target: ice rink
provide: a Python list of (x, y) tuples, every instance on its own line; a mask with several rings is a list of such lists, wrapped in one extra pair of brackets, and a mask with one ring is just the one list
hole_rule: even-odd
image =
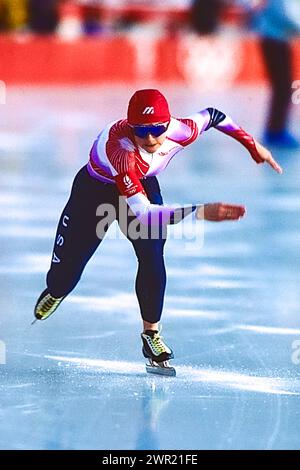
[[(163, 336), (175, 351), (176, 378), (146, 375), (140, 340), (141, 321), (134, 289), (136, 262), (131, 245), (111, 226), (111, 232), (88, 265), (80, 283), (51, 318), (31, 326), (35, 301), (44, 287), (44, 278), (49, 265), (57, 221), (68, 196), (74, 175), (87, 160), (91, 143), (103, 126), (111, 120), (125, 117), (127, 102), (135, 87), (106, 87), (88, 88), (8, 88), (6, 105), (1, 105), (0, 152), (1, 169), (0, 216), (1, 263), (0, 372), (0, 449), (300, 449), (300, 194), (300, 154), (275, 150), (274, 155), (285, 170), (282, 177), (266, 166), (257, 165), (238, 143), (213, 129), (177, 156), (159, 178), (165, 202), (178, 203), (225, 201), (247, 205), (247, 218), (236, 223), (190, 225), (182, 240), (171, 227), (165, 253), (168, 279), (163, 322)], [(160, 88), (168, 96), (173, 115), (180, 117), (212, 105), (228, 114), (249, 132), (260, 138), (267, 102), (267, 89), (244, 88), (211, 92), (170, 86)], [(293, 106), (294, 130), (299, 133), (300, 106)]]

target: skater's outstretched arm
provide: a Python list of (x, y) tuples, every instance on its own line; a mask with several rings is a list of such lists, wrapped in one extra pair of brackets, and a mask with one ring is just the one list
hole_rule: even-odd
[(201, 205), (189, 205), (180, 207), (176, 206), (152, 204), (149, 200), (138, 177), (134, 171), (129, 171), (115, 176), (115, 180), (121, 195), (126, 197), (127, 204), (142, 224), (147, 225), (177, 224), (197, 209)]
[(196, 121), (200, 133), (209, 130), (210, 128), (214, 128), (230, 136), (241, 143), (249, 152), (254, 161), (259, 164), (266, 162), (276, 171), (281, 174), (282, 173), (282, 169), (272, 156), (271, 152), (262, 145), (252, 136), (234, 122), (229, 116), (214, 108), (208, 108), (201, 111), (190, 117), (192, 120)]
[(233, 220), (238, 220), (246, 215), (246, 209), (244, 206), (225, 203), (220, 202), (218, 203), (212, 203), (204, 204), (203, 206), (199, 206), (196, 211), (196, 217), (198, 220), (202, 219), (210, 221), (217, 222)]
[(253, 139), (258, 153), (262, 161), (267, 163), (278, 173), (282, 175), (283, 171), (281, 167), (276, 161), (273, 157), (270, 151), (267, 149), (255, 139)]

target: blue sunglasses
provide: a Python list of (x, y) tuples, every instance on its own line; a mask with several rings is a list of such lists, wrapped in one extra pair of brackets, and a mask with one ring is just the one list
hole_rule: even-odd
[(161, 135), (166, 132), (169, 125), (169, 123), (165, 124), (149, 125), (144, 125), (140, 126), (136, 125), (131, 126), (135, 135), (140, 138), (146, 138), (147, 135), (150, 134), (155, 137), (159, 137)]

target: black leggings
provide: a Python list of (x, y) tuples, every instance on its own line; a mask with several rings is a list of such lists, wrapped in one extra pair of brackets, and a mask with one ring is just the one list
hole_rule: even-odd
[(292, 87), (292, 51), (288, 42), (267, 38), (261, 38), (261, 47), (265, 64), (272, 88), (272, 92), (271, 103), (267, 123), (267, 130), (276, 132), (281, 131), (287, 126), (291, 102)]
[[(128, 223), (137, 221), (135, 217), (129, 210), (129, 216), (125, 227), (120, 221), (119, 194), (115, 184), (106, 184), (96, 180), (90, 176), (85, 166), (79, 171), (74, 180), (70, 197), (60, 217), (54, 245), (51, 266), (47, 274), (47, 285), (50, 292), (55, 298), (65, 296), (71, 292), (77, 284), (87, 263), (103, 239), (110, 224), (117, 219), (122, 230), (133, 245), (138, 261), (138, 269), (136, 279), (136, 291), (141, 313), (143, 319), (151, 323), (159, 322), (162, 312), (166, 281), (166, 275), (163, 252), (166, 239), (166, 228), (160, 228), (159, 234), (155, 233), (155, 238), (143, 237), (133, 239), (127, 232)], [(151, 203), (162, 205), (163, 203), (158, 182), (155, 177), (149, 177), (141, 181)], [(96, 211), (99, 205), (104, 203), (114, 206), (116, 215), (107, 221), (107, 212), (106, 218), (97, 216)], [(128, 205), (123, 201), (123, 209), (128, 211)], [(99, 230), (101, 220), (106, 222)]]

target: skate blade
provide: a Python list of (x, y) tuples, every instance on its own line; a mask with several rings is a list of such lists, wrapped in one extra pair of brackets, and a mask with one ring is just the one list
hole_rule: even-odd
[(147, 373), (155, 374), (160, 375), (172, 377), (176, 377), (176, 372), (175, 368), (170, 366), (163, 363), (149, 363), (151, 364), (146, 364), (146, 369)]

